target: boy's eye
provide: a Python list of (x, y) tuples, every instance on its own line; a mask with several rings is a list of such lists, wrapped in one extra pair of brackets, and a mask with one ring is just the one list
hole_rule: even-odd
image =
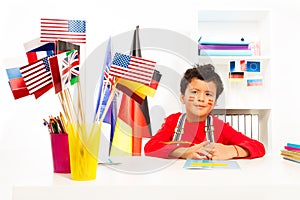
[(194, 90), (190, 92), (193, 94), (197, 94), (197, 92), (198, 91)]

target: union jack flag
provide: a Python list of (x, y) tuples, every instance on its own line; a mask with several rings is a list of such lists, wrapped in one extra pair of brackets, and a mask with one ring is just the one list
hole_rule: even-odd
[(53, 83), (55, 91), (55, 93), (57, 93), (65, 89), (70, 85), (72, 85), (78, 82), (79, 72), (79, 63), (78, 54), (77, 50), (72, 50), (70, 51), (61, 53), (55, 56), (49, 58), (49, 60), (51, 71)]
[(61, 77), (63, 88), (67, 88), (70, 83), (72, 85), (78, 82), (79, 70), (79, 65), (78, 52), (76, 51), (68, 51), (70, 52), (66, 52), (66, 57), (62, 60)]

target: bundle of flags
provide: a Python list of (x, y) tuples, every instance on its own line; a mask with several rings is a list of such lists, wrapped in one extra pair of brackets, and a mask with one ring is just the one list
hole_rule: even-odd
[(242, 37), (240, 41), (236, 41), (218, 40), (208, 40), (202, 37), (200, 37), (198, 41), (198, 51), (200, 56), (252, 56), (254, 52), (252, 48), (251, 47), (250, 42), (246, 42)]
[[(131, 51), (131, 55), (127, 55), (117, 52), (112, 59), (111, 50), (111, 40), (109, 39), (106, 52), (106, 58), (104, 64), (97, 104), (95, 114), (95, 119), (99, 121), (103, 118), (102, 131), (105, 126), (106, 128), (101, 136), (100, 145), (108, 147), (104, 149), (100, 147), (99, 158), (99, 162), (105, 162), (109, 156), (136, 155), (141, 155), (142, 147), (142, 138), (152, 136), (149, 111), (148, 106), (147, 96), (154, 96), (160, 80), (161, 74), (155, 68), (155, 62), (143, 58), (142, 59), (139, 38), (138, 26), (134, 33)], [(118, 113), (116, 111), (116, 98), (114, 94), (116, 89), (123, 93)], [(106, 137), (106, 141), (102, 139)], [(105, 112), (105, 107), (107, 111)]]
[[(102, 150), (105, 149), (105, 155), (141, 155), (142, 138), (152, 136), (147, 96), (153, 97), (157, 89), (160, 79), (162, 75), (155, 68), (156, 62), (142, 58), (139, 41), (138, 26), (134, 34), (131, 52), (131, 56), (120, 53), (115, 53), (113, 59), (111, 49), (111, 40), (108, 42), (105, 61), (101, 77), (97, 103), (95, 113), (94, 122), (102, 123), (102, 127), (108, 129), (104, 132), (110, 143), (106, 146), (100, 145)], [(9, 83), (14, 99), (18, 99), (33, 95), (37, 99), (53, 88), (55, 94), (59, 94), (60, 99), (67, 121), (80, 121), (84, 116), (74, 110), (72, 110), (73, 106), (64, 107), (67, 103), (61, 101), (72, 101), (71, 97), (65, 92), (69, 87), (79, 82), (80, 53), (80, 47), (86, 44), (86, 22), (83, 20), (72, 20), (41, 18), (41, 30), (40, 37), (24, 44), (26, 54), (28, 63), (23, 66), (6, 69)], [(123, 92), (119, 111), (117, 111), (116, 89)]]
[(285, 148), (281, 150), (281, 155), (283, 158), (283, 159), (291, 161), (298, 163), (300, 163), (300, 144), (291, 143), (287, 143), (287, 145), (283, 147)]
[(85, 20), (73, 20), (51, 19), (41, 18), (41, 34), (40, 38), (35, 39), (25, 44), (24, 45), (28, 62), (28, 64), (20, 67), (10, 68), (6, 69), (10, 87), (14, 98), (17, 99), (31, 95), (34, 95), (36, 99), (37, 99), (54, 87), (56, 93), (58, 93), (72, 85), (78, 82), (79, 72), (79, 64), (80, 46), (77, 44), (85, 44), (86, 37), (85, 30)]
[[(53, 43), (40, 43), (40, 46), (36, 48), (26, 52), (28, 60), (28, 64), (20, 67), (10, 68), (6, 69), (7, 74), (9, 81), (8, 81), (13, 95), (15, 99), (17, 99), (31, 95), (34, 95), (37, 100), (40, 97), (48, 91), (54, 86), (55, 93), (59, 93), (64, 89), (78, 82), (79, 70), (79, 52), (73, 48), (68, 49), (66, 48), (56, 48), (61, 42), (66, 43), (63, 41), (56, 41), (57, 46)], [(71, 45), (75, 47), (74, 43)], [(79, 50), (79, 47), (75, 48)], [(55, 52), (61, 52), (57, 54)]]

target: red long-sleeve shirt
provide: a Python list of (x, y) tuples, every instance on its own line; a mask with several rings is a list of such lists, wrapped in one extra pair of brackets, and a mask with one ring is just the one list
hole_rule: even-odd
[[(214, 132), (214, 136), (215, 142), (224, 144), (225, 145), (237, 145), (245, 149), (250, 153), (247, 159), (251, 159), (261, 157), (265, 155), (265, 149), (263, 144), (256, 140), (252, 139), (241, 133), (232, 128), (228, 123), (225, 123), (221, 120), (214, 116), (213, 118)], [(178, 146), (173, 144), (166, 144), (163, 142), (168, 142), (172, 140), (174, 134), (174, 130), (176, 126), (181, 113), (177, 113), (171, 115), (166, 118), (164, 123), (160, 129), (147, 143), (144, 148), (145, 155), (150, 156), (164, 158), (170, 158), (169, 155), (172, 151), (180, 147), (181, 145)], [(206, 140), (206, 135), (204, 130), (205, 122), (189, 122), (188, 123), (186, 119), (184, 126), (184, 132), (181, 138), (181, 141), (188, 141), (193, 143), (198, 144)]]

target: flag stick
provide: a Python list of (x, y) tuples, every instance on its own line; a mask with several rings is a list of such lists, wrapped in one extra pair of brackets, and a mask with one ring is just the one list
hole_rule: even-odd
[(102, 87), (100, 88), (101, 85), (99, 86), (99, 90), (98, 99), (100, 95), (100, 98), (98, 108), (96, 108), (96, 112), (94, 118), (95, 116), (95, 118), (94, 122), (95, 120), (96, 122), (99, 117), (101, 106), (103, 100), (106, 92), (108, 88), (106, 82), (104, 81), (102, 83)]
[(66, 106), (65, 99), (62, 92), (59, 92), (58, 95), (61, 105), (63, 109), (63, 111), (65, 115), (68, 122), (70, 122), (71, 118), (70, 120), (69, 111), (69, 110)]
[[(113, 85), (112, 88), (111, 92), (106, 105), (103, 112), (101, 117), (99, 121), (99, 123), (102, 123), (110, 106), (116, 91), (116, 85), (117, 83)], [(96, 114), (94, 121), (95, 123), (99, 117), (100, 113), (100, 105), (99, 107)]]
[[(70, 96), (69, 88), (67, 88), (63, 90), (63, 93), (66, 100), (66, 103), (69, 109), (70, 115), (71, 124), (72, 123), (79, 122), (78, 119), (75, 114), (76, 112), (75, 113), (75, 108), (71, 97)], [(76, 122), (75, 120), (76, 118)]]
[(79, 80), (77, 84), (78, 94), (77, 99), (78, 97), (78, 108), (79, 114), (81, 118), (81, 122), (85, 124), (85, 117), (83, 108), (82, 99), (82, 92), (80, 82), (79, 76), (78, 78)]

